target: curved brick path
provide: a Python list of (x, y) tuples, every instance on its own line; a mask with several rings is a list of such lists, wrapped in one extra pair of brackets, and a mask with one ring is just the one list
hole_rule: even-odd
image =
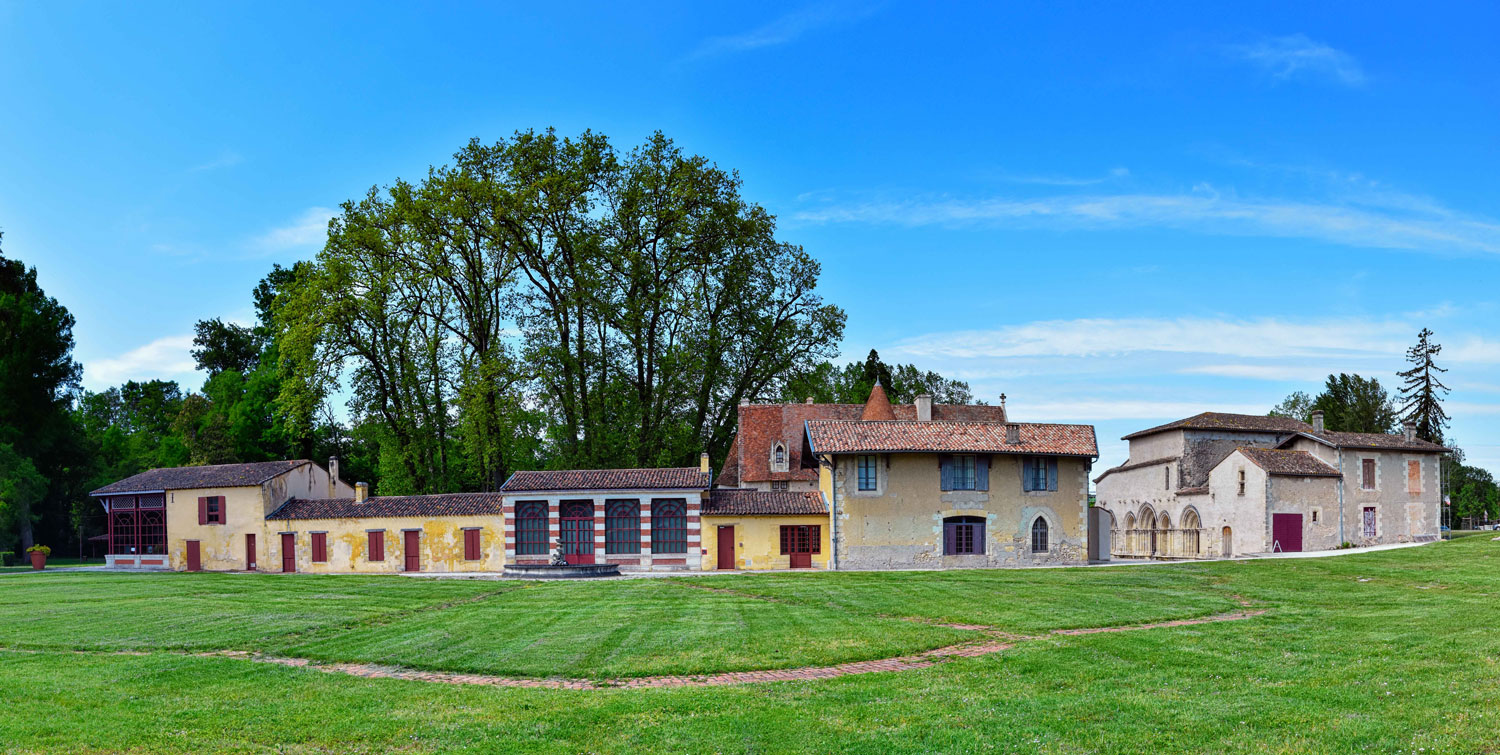
[(702, 687), (788, 681), (807, 681), (870, 673), (909, 671), (929, 667), (957, 658), (977, 657), (1002, 652), (1020, 642), (1038, 640), (1050, 635), (1067, 636), (1185, 626), (1246, 619), (1265, 614), (1264, 610), (1233, 612), (1198, 618), (1121, 626), (1056, 630), (1041, 636), (1007, 635), (991, 627), (976, 625), (945, 625), (985, 632), (991, 636), (989, 641), (948, 646), (913, 655), (829, 666), (757, 671), (730, 672), (702, 675), (657, 676), (603, 680), (567, 679), (532, 679), (462, 673), (416, 670), (360, 663), (315, 663), (307, 659), (266, 656), (239, 651), (221, 651), (196, 654), (203, 657), (227, 657), (378, 679), (399, 679), (439, 683), (504, 687), (562, 689), (612, 689)]

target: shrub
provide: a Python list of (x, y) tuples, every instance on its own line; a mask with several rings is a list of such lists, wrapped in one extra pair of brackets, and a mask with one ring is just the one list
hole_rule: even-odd
[(51, 548), (45, 545), (38, 544), (27, 548), (27, 553), (39, 552), (46, 556), (50, 556)]
[(4, 551), (0, 553), (0, 566), (14, 566), (16, 561), (16, 553), (12, 551)]

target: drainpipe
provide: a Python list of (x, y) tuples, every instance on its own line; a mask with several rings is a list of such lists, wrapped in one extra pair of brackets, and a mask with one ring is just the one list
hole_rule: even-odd
[(1339, 475), (1337, 483), (1339, 521), (1339, 540), (1338, 547), (1342, 548), (1343, 544), (1347, 541), (1345, 535), (1344, 496), (1344, 468), (1342, 458), (1342, 447), (1336, 450), (1336, 458), (1338, 465)]
[(830, 455), (825, 458), (827, 464), (830, 468), (831, 490), (830, 511), (831, 515), (830, 528), (830, 570), (839, 570), (839, 551), (838, 528), (839, 517), (838, 498), (838, 488), (836, 457)]

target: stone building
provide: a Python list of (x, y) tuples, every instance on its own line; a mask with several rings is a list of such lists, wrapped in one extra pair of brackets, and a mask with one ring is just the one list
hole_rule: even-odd
[(1429, 540), (1438, 537), (1442, 447), (1416, 438), (1410, 425), (1403, 434), (1373, 434), (1326, 431), (1321, 412), (1314, 412), (1312, 425), (1288, 418), (1209, 412), (1128, 435), (1130, 450), (1128, 462), (1104, 472), (1095, 481), (1101, 540), (1107, 531), (1108, 545), (1100, 550), (1117, 558), (1215, 558), (1260, 553), (1333, 549), (1344, 543), (1362, 545)]

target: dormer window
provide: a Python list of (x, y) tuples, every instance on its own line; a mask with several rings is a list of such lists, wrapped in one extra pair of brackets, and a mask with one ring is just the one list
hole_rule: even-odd
[(784, 472), (788, 471), (787, 451), (785, 444), (778, 442), (773, 446), (771, 458), (772, 471), (777, 472)]

